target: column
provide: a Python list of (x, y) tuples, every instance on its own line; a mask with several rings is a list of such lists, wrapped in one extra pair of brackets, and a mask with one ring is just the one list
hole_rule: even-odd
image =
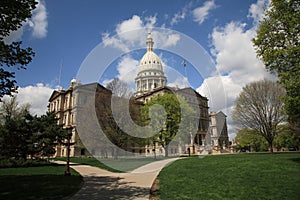
[(149, 88), (149, 83), (147, 78), (146, 85), (146, 89), (148, 92)]
[(156, 88), (155, 87), (154, 78), (152, 81), (152, 89)]

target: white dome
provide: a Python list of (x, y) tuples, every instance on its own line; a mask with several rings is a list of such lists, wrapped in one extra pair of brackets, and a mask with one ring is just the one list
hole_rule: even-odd
[(136, 95), (139, 95), (152, 90), (158, 87), (165, 86), (167, 81), (163, 71), (163, 67), (160, 58), (154, 53), (153, 49), (153, 45), (154, 43), (150, 33), (149, 32), (146, 42), (147, 51), (144, 55), (140, 61), (137, 76), (135, 79), (136, 87)]
[(74, 78), (70, 81), (71, 85), (73, 83), (77, 83), (77, 80)]
[(147, 51), (145, 55), (142, 58), (140, 62), (138, 73), (140, 73), (144, 71), (159, 71), (163, 72), (163, 69), (161, 61), (159, 57), (152, 51)]

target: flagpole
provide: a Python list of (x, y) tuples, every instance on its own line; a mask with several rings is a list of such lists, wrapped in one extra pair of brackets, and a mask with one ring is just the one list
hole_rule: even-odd
[(186, 60), (182, 60), (184, 61), (182, 62), (185, 72), (185, 76), (188, 83), (188, 79), (186, 67)]

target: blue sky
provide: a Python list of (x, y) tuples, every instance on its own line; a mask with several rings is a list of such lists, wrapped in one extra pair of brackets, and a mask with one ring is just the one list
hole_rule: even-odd
[[(188, 61), (187, 72), (189, 84), (203, 95), (210, 99), (210, 106), (212, 111), (221, 110), (227, 114), (229, 127), (231, 135), (235, 132), (231, 124), (230, 113), (234, 100), (244, 85), (252, 81), (273, 77), (265, 71), (262, 63), (257, 59), (251, 41), (255, 34), (258, 22), (263, 15), (263, 10), (269, 4), (269, 0), (197, 0), (193, 1), (177, 0), (169, 1), (111, 0), (107, 1), (89, 0), (40, 0), (39, 5), (33, 13), (33, 17), (19, 30), (11, 35), (7, 40), (22, 39), (24, 47), (29, 46), (37, 53), (32, 62), (28, 65), (27, 70), (21, 70), (16, 72), (17, 81), (20, 87), (19, 96), (19, 101), (32, 103), (32, 112), (39, 114), (45, 112), (48, 99), (52, 91), (60, 84), (63, 88), (67, 88), (71, 79), (76, 76), (82, 64), (94, 48), (104, 43), (112, 48), (117, 49), (116, 45), (130, 45), (134, 42), (143, 42), (147, 36), (147, 32), (139, 31), (133, 38), (121, 36), (122, 32), (139, 28), (148, 30), (152, 27), (177, 31), (179, 35), (179, 39), (175, 37), (168, 42), (175, 48), (184, 34), (199, 44), (207, 54), (213, 61), (215, 68), (207, 75), (200, 77)], [(126, 52), (123, 48), (124, 56), (116, 58), (112, 65), (108, 66), (103, 77), (99, 77), (101, 83), (105, 83), (115, 76), (127, 81), (135, 76), (128, 75), (128, 71), (136, 69), (138, 65), (138, 60), (142, 57), (144, 50)], [(156, 52), (161, 58), (167, 71), (173, 71), (173, 78), (169, 83), (175, 85), (183, 86), (186, 82), (184, 70), (181, 66), (182, 57), (162, 50), (157, 46)], [(165, 40), (159, 41), (159, 37), (154, 37), (154, 41), (157, 45), (164, 45)], [(59, 82), (60, 67), (61, 66), (61, 77)]]

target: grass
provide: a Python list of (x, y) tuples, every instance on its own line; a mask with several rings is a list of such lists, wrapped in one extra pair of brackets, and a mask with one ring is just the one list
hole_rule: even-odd
[[(93, 166), (113, 172), (126, 172), (131, 171), (139, 167), (155, 161), (166, 159), (163, 157), (159, 157), (158, 156), (156, 160), (155, 159), (151, 157), (133, 158), (125, 158), (111, 159), (113, 158), (106, 159), (102, 159), (102, 158), (99, 160), (95, 158), (91, 157), (74, 157), (70, 158), (71, 162)], [(57, 160), (61, 160), (65, 162), (66, 158), (61, 157), (59, 158), (54, 158)]]
[(300, 153), (283, 153), (281, 154), (242, 154), (211, 156), (207, 156), (202, 158), (196, 157), (179, 160), (173, 163), (162, 170), (158, 176), (160, 189), (157, 192), (161, 200), (176, 199), (198, 199), (212, 199), (216, 200), (221, 199), (264, 199), (281, 200), (285, 199), (292, 200), (296, 200), (300, 199)]
[(69, 196), (73, 194), (79, 190), (83, 181), (81, 176), (75, 171), (71, 169), (72, 176), (64, 176), (65, 166), (61, 165), (56, 165), (52, 164), (48, 166), (27, 167), (9, 168), (4, 168), (0, 169), (0, 199), (17, 199), (28, 200), (30, 199), (35, 200), (44, 199), (42, 200), (53, 199), (61, 199)]

